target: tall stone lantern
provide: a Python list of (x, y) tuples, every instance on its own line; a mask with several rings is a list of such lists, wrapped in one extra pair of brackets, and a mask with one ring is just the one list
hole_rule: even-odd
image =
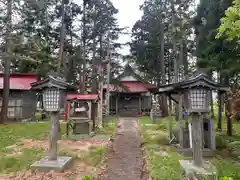
[(46, 78), (40, 81), (31, 84), (32, 89), (42, 93), (43, 99), (43, 104), (44, 108), (50, 115), (50, 119), (51, 123), (49, 141), (49, 146), (48, 155), (39, 161), (35, 162), (30, 168), (41, 170), (39, 171), (49, 171), (53, 170), (58, 172), (62, 171), (71, 164), (73, 158), (69, 157), (57, 156), (57, 143), (61, 136), (60, 131), (59, 113), (64, 107), (66, 100), (66, 96), (67, 90), (75, 89), (75, 87), (66, 82), (64, 78), (54, 73), (50, 73)]
[[(180, 160), (180, 165), (184, 170), (186, 174), (190, 173), (199, 176), (209, 176), (206, 178), (214, 179), (215, 169), (209, 162), (203, 160), (203, 152), (202, 154), (203, 148), (203, 118), (210, 110), (210, 94), (214, 90), (220, 92), (218, 93), (223, 93), (230, 90), (229, 88), (223, 85), (216, 83), (209, 79), (206, 74), (200, 73), (195, 73), (194, 75), (180, 82), (164, 85), (159, 88), (159, 93), (165, 93), (173, 99), (173, 95), (177, 95), (181, 98), (178, 102), (182, 108), (183, 104), (184, 105), (181, 99), (184, 94), (187, 95), (187, 107), (183, 107), (192, 117), (192, 128), (191, 137), (193, 160)], [(179, 138), (180, 136), (180, 144), (183, 139), (183, 135), (182, 126), (180, 122)], [(209, 136), (208, 138), (215, 138), (214, 133), (215, 132), (211, 132), (212, 137)], [(210, 131), (214, 131), (213, 127)]]

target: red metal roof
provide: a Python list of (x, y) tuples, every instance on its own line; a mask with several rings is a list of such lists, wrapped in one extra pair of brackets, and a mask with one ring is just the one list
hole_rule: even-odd
[[(10, 90), (30, 90), (31, 88), (31, 83), (36, 82), (37, 80), (37, 76), (35, 74), (19, 73), (12, 73), (14, 74), (10, 74)], [(0, 89), (3, 89), (3, 73), (0, 73)]]
[(97, 100), (98, 99), (98, 95), (96, 94), (86, 94), (74, 93), (70, 93), (72, 94), (67, 94), (67, 100), (71, 100), (75, 99), (80, 100)]
[[(127, 87), (129, 92), (136, 93), (143, 92), (147, 92), (149, 88), (155, 87), (155, 86), (150, 84), (139, 82), (133, 82), (127, 81), (129, 82), (125, 81), (127, 82), (122, 82), (122, 86), (123, 85)], [(110, 85), (110, 91), (112, 92), (117, 91), (124, 92), (124, 89), (118, 86), (114, 85)], [(108, 85), (104, 85), (103, 89), (104, 87), (106, 90), (107, 86)]]

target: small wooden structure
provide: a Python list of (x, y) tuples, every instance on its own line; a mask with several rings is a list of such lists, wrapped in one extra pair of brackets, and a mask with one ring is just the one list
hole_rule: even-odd
[[(153, 85), (143, 80), (139, 75), (135, 73), (131, 66), (128, 64), (125, 68), (123, 73), (119, 75), (116, 79), (116, 81), (119, 81), (121, 85), (115, 85), (111, 84), (109, 88), (110, 88), (110, 114), (112, 114), (122, 116), (137, 116), (141, 114), (143, 112), (146, 114), (150, 114), (150, 112), (152, 105), (151, 103), (152, 101), (150, 89), (155, 87), (155, 85)], [(104, 85), (104, 90), (103, 95), (105, 100), (107, 85)]]
[[(10, 84), (9, 100), (8, 107), (8, 120), (12, 121), (27, 120), (31, 120), (35, 119), (36, 107), (37, 103), (36, 94), (35, 92), (31, 91), (31, 83), (37, 81), (37, 77), (35, 74), (19, 73), (12, 73), (9, 78)], [(3, 84), (3, 73), (0, 73), (0, 89), (1, 93), (0, 102), (0, 107), (2, 104)]]
[(97, 94), (86, 94), (72, 93), (67, 95), (68, 110), (67, 133), (68, 137), (70, 135), (89, 134), (93, 131), (93, 123), (91, 119), (92, 105), (92, 103), (96, 103), (97, 102), (99, 98)]
[[(188, 88), (194, 88), (203, 87), (209, 90), (208, 102), (210, 106), (210, 93), (212, 93), (212, 90), (216, 90), (220, 93), (223, 93), (229, 90), (229, 88), (223, 85), (216, 83), (209, 79), (208, 79), (206, 75), (202, 73), (196, 73), (195, 75), (187, 78), (181, 82), (164, 85), (159, 88), (159, 93), (164, 93), (168, 95), (172, 100), (178, 103), (179, 109), (178, 121), (179, 123), (179, 144), (181, 149), (178, 151), (186, 155), (192, 155), (192, 146), (193, 148), (192, 140), (193, 136), (192, 132), (198, 132), (199, 129), (195, 129), (191, 122), (188, 122), (188, 119), (185, 115), (185, 123), (183, 122), (184, 118), (183, 119), (183, 114), (189, 114), (189, 98)], [(203, 152), (203, 155), (207, 156), (212, 155), (212, 151), (216, 149), (215, 141), (214, 126), (214, 120), (208, 118), (206, 113), (198, 120), (201, 121), (201, 127), (200, 125)], [(170, 129), (171, 131), (171, 126)]]

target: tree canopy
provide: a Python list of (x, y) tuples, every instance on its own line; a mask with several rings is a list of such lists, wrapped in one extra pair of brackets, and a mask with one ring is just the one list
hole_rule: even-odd
[(217, 38), (219, 38), (224, 35), (226, 35), (228, 40), (232, 40), (236, 38), (240, 38), (240, 0), (234, 0), (233, 3), (233, 5), (228, 8), (225, 13), (225, 17), (222, 17), (221, 20), (221, 24), (218, 30)]

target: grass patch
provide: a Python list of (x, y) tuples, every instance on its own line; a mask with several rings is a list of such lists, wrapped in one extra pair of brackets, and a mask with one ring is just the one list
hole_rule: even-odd
[(117, 123), (118, 123), (117, 118), (112, 116), (107, 116), (109, 117), (104, 117), (103, 123), (103, 127), (101, 129), (97, 129), (96, 132), (98, 134), (111, 135), (115, 132)]
[[(141, 117), (140, 119), (142, 135), (142, 140), (144, 144), (145, 151), (149, 164), (150, 175), (152, 179), (165, 180), (182, 180), (183, 178), (181, 174), (181, 171), (180, 166), (178, 160), (182, 159), (183, 158), (179, 155), (168, 145), (169, 143), (166, 131), (168, 128), (168, 122), (164, 117), (161, 121), (161, 124), (151, 125), (151, 121), (149, 117)], [(160, 133), (155, 133), (155, 132), (159, 132)]]
[(2, 156), (0, 159), (0, 172), (8, 173), (11, 172), (16, 172), (20, 170), (22, 170), (26, 168), (29, 168), (32, 163), (42, 157), (44, 154), (41, 149), (36, 148), (33, 148), (29, 149), (25, 149), (21, 150), (24, 152), (19, 156)]
[(88, 155), (83, 158), (84, 163), (87, 163), (85, 164), (93, 166), (95, 167), (101, 164), (102, 160), (102, 158), (103, 158), (106, 151), (106, 148), (104, 147), (93, 147), (95, 146), (91, 147)]
[[(161, 142), (160, 138), (158, 136), (152, 137), (150, 131), (154, 132), (158, 129), (167, 133), (168, 129), (168, 118), (163, 118), (160, 122), (160, 124), (152, 125), (145, 125), (151, 123), (150, 117), (141, 117), (140, 119), (142, 126), (142, 138), (145, 144), (145, 150), (147, 154), (149, 160), (149, 164), (152, 178), (161, 180), (165, 179), (172, 180), (178, 180), (183, 179), (181, 176), (181, 172), (178, 160), (183, 159), (187, 159), (174, 152), (172, 148), (164, 143), (165, 141)], [(240, 179), (240, 164), (237, 159), (230, 154), (229, 151), (234, 151), (238, 150), (239, 152), (238, 156), (240, 156), (240, 123), (235, 121), (233, 123), (234, 135), (230, 137), (226, 135), (227, 128), (225, 119), (223, 122), (223, 131), (221, 134), (215, 133), (217, 134), (216, 139), (216, 143), (218, 151), (218, 155), (210, 161), (216, 166), (218, 175), (218, 179), (225, 177), (230, 177), (234, 180)], [(157, 149), (168, 152), (168, 156), (164, 156), (164, 158), (161, 154), (156, 154)], [(173, 129), (177, 127), (177, 123), (174, 119), (173, 124)], [(215, 119), (215, 125), (217, 122)]]
[[(41, 150), (37, 148), (25, 149), (20, 149), (21, 153), (15, 156), (14, 154), (12, 155), (8, 155), (14, 153), (14, 149), (17, 148), (21, 139), (25, 139), (42, 140), (47, 139), (50, 129), (50, 124), (48, 120), (47, 122), (43, 122), (39, 123), (38, 122), (24, 123), (13, 123), (5, 125), (0, 125), (0, 172), (15, 172), (29, 167), (32, 163), (38, 159), (40, 159), (44, 152)], [(61, 127), (62, 133), (65, 133), (65, 127), (61, 123)], [(11, 146), (17, 146), (12, 148), (7, 148)]]

